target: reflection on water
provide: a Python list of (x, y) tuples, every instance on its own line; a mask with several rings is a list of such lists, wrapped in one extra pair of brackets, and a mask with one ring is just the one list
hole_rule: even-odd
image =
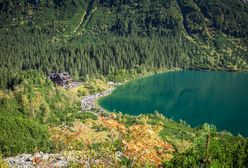
[(143, 113), (151, 113), (155, 111), (158, 111), (164, 114), (165, 116), (170, 117), (176, 120), (182, 119), (193, 126), (197, 126), (206, 122), (214, 124), (221, 130), (228, 130), (235, 134), (240, 133), (248, 137), (248, 73), (212, 72), (181, 71), (183, 72), (172, 72), (156, 75), (132, 81), (122, 86), (120, 86), (110, 95), (101, 99), (100, 104), (102, 107), (110, 111), (119, 111), (130, 114), (135, 115)]

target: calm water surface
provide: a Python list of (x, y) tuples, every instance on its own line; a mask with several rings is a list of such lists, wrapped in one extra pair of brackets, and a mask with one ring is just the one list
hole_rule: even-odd
[(151, 76), (135, 80), (118, 87), (110, 95), (99, 100), (99, 104), (104, 108), (110, 111), (120, 111), (127, 114), (136, 115), (150, 113), (158, 111), (170, 118), (177, 120), (181, 119), (184, 120), (192, 126), (197, 126), (207, 122), (216, 125), (219, 130), (227, 130), (235, 134), (239, 133), (245, 136), (248, 136), (248, 73), (214, 72), (184, 71), (179, 72), (170, 72)]

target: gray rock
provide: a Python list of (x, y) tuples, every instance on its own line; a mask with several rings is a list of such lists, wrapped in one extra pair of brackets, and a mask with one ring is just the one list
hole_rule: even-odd
[[(55, 167), (67, 167), (69, 163), (65, 157), (64, 157), (60, 154), (49, 154), (41, 152), (30, 155), (32, 154), (23, 154), (13, 157), (6, 158), (5, 161), (8, 162), (10, 167), (17, 168), (32, 168)], [(40, 159), (40, 162), (36, 164), (33, 163), (33, 160), (36, 158)]]
[(45, 154), (42, 156), (42, 160), (48, 160), (50, 158), (49, 154)]
[(111, 93), (114, 89), (115, 88), (111, 88), (107, 90), (100, 93), (97, 93), (93, 95), (86, 96), (82, 99), (81, 104), (82, 109), (83, 111), (85, 110), (89, 110), (101, 108), (98, 110), (103, 111), (105, 111), (102, 108), (95, 105), (95, 100), (99, 98), (107, 95)]

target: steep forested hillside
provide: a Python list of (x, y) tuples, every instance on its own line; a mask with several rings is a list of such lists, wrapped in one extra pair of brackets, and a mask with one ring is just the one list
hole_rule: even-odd
[[(226, 132), (217, 132), (215, 127), (206, 124), (197, 128), (192, 128), (182, 121), (178, 122), (173, 121), (157, 113), (149, 115), (132, 116), (121, 114), (103, 113), (97, 117), (98, 109), (82, 112), (79, 101), (82, 96), (105, 90), (109, 87), (106, 81), (122, 81), (124, 76), (130, 79), (145, 74), (146, 70), (161, 70), (173, 68), (211, 70), (248, 71), (248, 0), (242, 0), (0, 0), (0, 168), (3, 164), (2, 157), (13, 156), (20, 153), (30, 153), (40, 151), (57, 153), (61, 152), (66, 156), (76, 158), (77, 166), (81, 167), (90, 162), (97, 161), (95, 166), (104, 167), (108, 166), (119, 167), (243, 167), (248, 165), (248, 139), (240, 136), (234, 136)], [(68, 71), (75, 80), (85, 81), (81, 87), (68, 90), (55, 86), (46, 76), (53, 72), (63, 72)], [(72, 161), (71, 167), (76, 167)], [(96, 81), (94, 77), (102, 79)], [(118, 156), (118, 152), (123, 155)]]
[(119, 70), (126, 68), (131, 69), (143, 65), (147, 68), (176, 67), (198, 69), (231, 70), (247, 70), (247, 56), (248, 12), (248, 5), (246, 1), (236, 0), (210, 0), (206, 1), (198, 0), (129, 0), (18, 0), (1, 0), (0, 5), (0, 39), (1, 46), (0, 60), (1, 84), (1, 88), (12, 87), (7, 85), (14, 76), (16, 71), (31, 69), (41, 70), (47, 74), (56, 71), (68, 71), (76, 78), (83, 78), (87, 75), (93, 75), (115, 73)]

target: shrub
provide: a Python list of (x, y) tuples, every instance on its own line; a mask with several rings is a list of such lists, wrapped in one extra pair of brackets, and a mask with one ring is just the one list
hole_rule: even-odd
[(37, 122), (26, 119), (19, 117), (5, 116), (1, 116), (0, 119), (0, 151), (3, 155), (4, 156), (10, 156), (15, 155), (19, 153), (27, 153), (34, 152), (34, 150), (38, 150), (47, 151), (51, 148), (51, 144), (48, 137), (48, 132), (46, 127), (39, 124)]
[(0, 168), (8, 168), (9, 166), (3, 159), (1, 153), (0, 155)]
[(75, 115), (75, 118), (78, 119), (83, 120), (83, 121), (87, 119), (97, 120), (98, 117), (94, 114), (90, 112), (81, 112), (83, 113), (79, 113)]

